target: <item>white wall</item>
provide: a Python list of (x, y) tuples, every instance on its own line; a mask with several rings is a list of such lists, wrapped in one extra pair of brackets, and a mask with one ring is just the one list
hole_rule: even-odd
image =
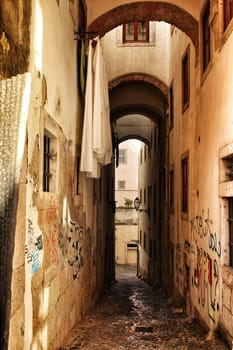
[(106, 63), (108, 80), (110, 81), (122, 75), (136, 72), (139, 73), (151, 74), (166, 83), (168, 83), (169, 52), (170, 25), (163, 22), (156, 22), (155, 25), (154, 41), (149, 44), (141, 44), (132, 45), (134, 44), (126, 45), (121, 43), (121, 36), (122, 30), (120, 26), (105, 34), (103, 39), (104, 49), (104, 54)]

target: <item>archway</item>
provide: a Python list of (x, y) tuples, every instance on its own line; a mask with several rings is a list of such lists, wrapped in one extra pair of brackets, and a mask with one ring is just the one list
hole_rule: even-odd
[(199, 47), (198, 22), (192, 15), (180, 7), (166, 2), (143, 1), (135, 3), (122, 5), (110, 10), (97, 18), (88, 26), (88, 31), (98, 33), (98, 35), (103, 36), (107, 32), (119, 25), (132, 21), (136, 19), (143, 20), (160, 21), (164, 21), (169, 23), (175, 26), (187, 34), (191, 39), (195, 47), (196, 55), (198, 55)]

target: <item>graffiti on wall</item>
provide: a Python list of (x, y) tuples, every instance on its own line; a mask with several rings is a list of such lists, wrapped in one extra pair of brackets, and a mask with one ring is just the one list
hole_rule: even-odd
[(83, 243), (83, 229), (78, 223), (71, 220), (69, 220), (69, 222), (68, 233), (66, 234), (60, 230), (58, 237), (58, 244), (62, 254), (65, 259), (70, 267), (72, 267), (73, 271), (73, 280), (78, 279), (80, 271), (83, 265), (82, 245)]
[[(216, 319), (216, 314), (219, 310), (219, 305), (217, 301), (217, 289), (219, 281), (219, 271), (218, 260), (221, 256), (221, 242), (218, 238), (217, 234), (214, 230), (213, 225), (213, 221), (210, 217), (210, 213), (208, 208), (207, 215), (203, 209), (201, 214), (194, 217), (191, 221), (191, 234), (192, 244), (185, 240), (185, 248), (187, 252), (191, 246), (195, 246), (197, 258), (196, 267), (194, 270), (194, 275), (192, 280), (198, 291), (198, 299), (200, 306), (208, 308), (208, 314), (214, 323)], [(206, 241), (205, 247), (208, 247), (207, 251), (201, 248), (202, 240)]]
[(25, 245), (25, 252), (28, 265), (29, 264), (31, 264), (31, 268), (32, 274), (34, 274), (40, 270), (41, 266), (40, 257), (40, 253), (43, 249), (43, 242), (42, 235), (35, 237), (35, 233), (33, 224), (31, 220), (32, 219), (28, 219), (27, 224), (27, 242)]
[(207, 214), (206, 216), (204, 210), (202, 210), (201, 214), (196, 216), (190, 221), (191, 225), (191, 238), (193, 242), (197, 244), (200, 239), (209, 239), (209, 247), (211, 251), (216, 253), (220, 258), (221, 256), (221, 241), (217, 239), (217, 234), (214, 232), (212, 219), (210, 219), (209, 209), (208, 208)]
[(197, 266), (194, 272), (194, 285), (198, 288), (199, 294), (199, 302), (202, 307), (208, 306), (209, 317), (215, 322), (215, 314), (219, 309), (219, 305), (217, 302), (217, 288), (219, 281), (219, 269), (218, 264), (216, 259), (213, 260), (203, 249), (198, 248), (197, 255)]

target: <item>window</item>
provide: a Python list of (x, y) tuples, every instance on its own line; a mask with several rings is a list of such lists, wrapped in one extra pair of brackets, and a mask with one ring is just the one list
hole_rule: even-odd
[(127, 164), (127, 150), (125, 149), (120, 149), (119, 152), (119, 164)]
[(170, 173), (170, 209), (174, 209), (174, 170), (171, 170)]
[(153, 260), (156, 261), (156, 242), (154, 239), (153, 244)]
[(127, 243), (127, 249), (135, 249), (136, 248), (137, 250), (137, 243)]
[(146, 249), (146, 233), (144, 231), (144, 249)]
[(170, 128), (173, 128), (174, 124), (174, 94), (173, 87), (173, 83), (172, 81), (169, 91), (169, 95), (170, 111)]
[(136, 21), (125, 24), (123, 24), (123, 43), (148, 42), (149, 42), (149, 21)]
[(151, 212), (152, 198), (152, 185), (149, 185), (148, 190), (148, 214), (150, 217)]
[(155, 126), (154, 131), (154, 150), (156, 150), (157, 146), (157, 129)]
[(202, 34), (203, 52), (203, 72), (204, 72), (208, 65), (210, 61), (211, 56), (210, 43), (210, 30), (209, 21), (210, 9), (210, 5), (209, 0), (204, 10), (202, 18)]
[(182, 103), (183, 111), (189, 106), (190, 90), (190, 71), (189, 67), (190, 63), (190, 51), (189, 47), (188, 47), (183, 56), (182, 61)]
[(149, 242), (149, 257), (152, 258), (153, 254), (153, 250), (152, 239), (150, 239)]
[(231, 197), (228, 199), (229, 203), (229, 264), (232, 268), (233, 266), (233, 197)]
[(57, 167), (56, 162), (57, 158), (56, 147), (56, 139), (50, 135), (45, 133), (44, 137), (44, 141), (43, 160), (43, 191), (46, 192), (55, 192), (56, 190), (56, 171)]
[(125, 181), (121, 180), (119, 180), (118, 183), (118, 189), (123, 190), (121, 189), (125, 189), (126, 186)]
[(154, 183), (154, 189), (153, 204), (153, 212), (154, 220), (156, 220), (156, 215), (157, 215), (156, 211), (157, 207), (156, 206), (157, 202), (156, 189), (156, 183)]
[(45, 192), (49, 192), (50, 182), (49, 180), (50, 176), (50, 139), (49, 137), (45, 135), (44, 138), (44, 145), (43, 164), (43, 191)]
[(145, 187), (144, 189), (144, 205), (146, 205), (147, 201), (147, 196), (146, 195), (147, 193)]
[(77, 157), (76, 172), (76, 195), (80, 194), (79, 193), (79, 181), (80, 165), (80, 157)]
[(233, 17), (233, 0), (224, 0), (224, 30), (225, 30)]
[(185, 156), (182, 160), (182, 211), (183, 213), (187, 213), (188, 211), (188, 156)]

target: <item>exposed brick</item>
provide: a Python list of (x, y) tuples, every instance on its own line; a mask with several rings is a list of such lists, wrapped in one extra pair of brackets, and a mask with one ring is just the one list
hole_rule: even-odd
[(119, 6), (107, 12), (99, 17), (90, 24), (87, 31), (92, 31), (98, 33), (101, 37), (107, 32), (119, 25), (125, 23), (135, 20), (143, 20), (164, 21), (176, 26), (178, 28), (187, 34), (191, 39), (195, 47), (196, 51), (196, 55), (198, 55), (199, 46), (198, 31), (198, 21), (191, 15), (187, 12), (181, 8), (173, 4), (166, 3), (166, 2), (144, 1), (140, 2), (129, 4)]

